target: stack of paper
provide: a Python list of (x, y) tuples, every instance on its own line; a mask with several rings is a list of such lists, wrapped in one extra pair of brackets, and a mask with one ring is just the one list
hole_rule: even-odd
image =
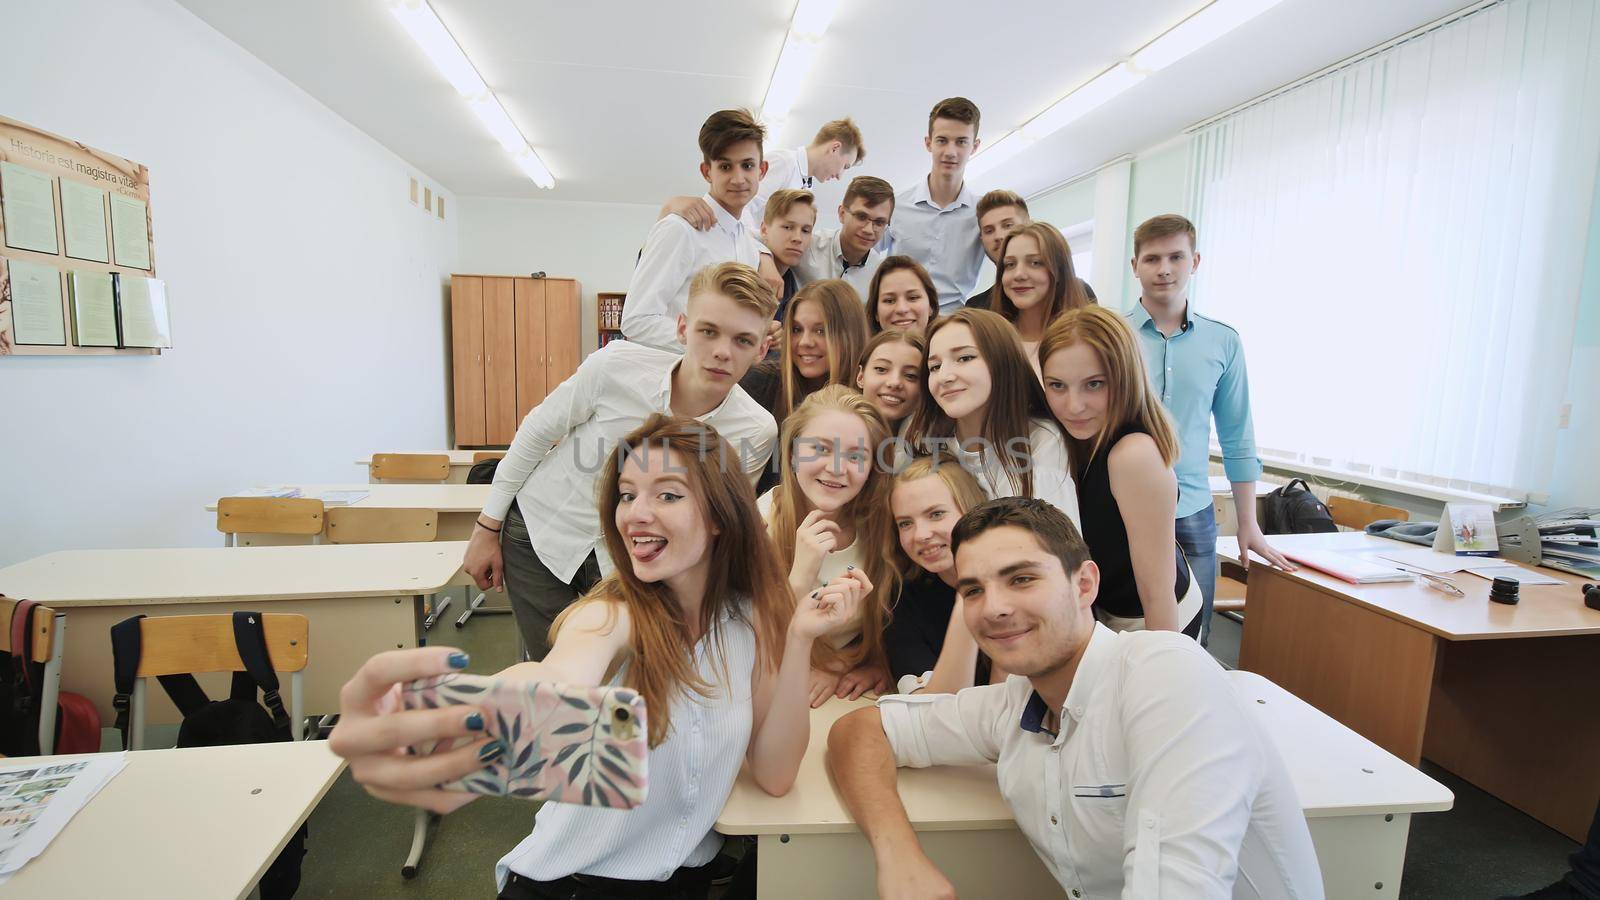
[(349, 506), (358, 503), (369, 495), (369, 491), (359, 490), (334, 490), (322, 492), (314, 496), (313, 499), (321, 499), (325, 506)]
[(126, 763), (123, 753), (89, 755), (47, 766), (26, 763), (0, 767), (0, 884), (41, 853), (69, 822)]
[(1354, 554), (1335, 551), (1309, 550), (1286, 550), (1283, 554), (1293, 561), (1351, 583), (1359, 584), (1410, 581), (1411, 575), (1392, 566), (1372, 562)]
[(302, 496), (299, 488), (278, 486), (280, 487), (254, 487), (229, 496), (246, 497), (296, 498)]
[[(1579, 507), (1556, 510), (1543, 514), (1534, 520), (1540, 536), (1539, 564), (1587, 577), (1600, 579), (1600, 507)], [(1509, 536), (1511, 545), (1521, 541), (1515, 535)]]

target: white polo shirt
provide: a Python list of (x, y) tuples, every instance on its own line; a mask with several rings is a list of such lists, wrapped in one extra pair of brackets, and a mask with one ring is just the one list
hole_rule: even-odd
[(869, 250), (862, 264), (853, 266), (847, 263), (841, 249), (840, 239), (842, 228), (829, 231), (814, 230), (810, 245), (794, 269), (802, 286), (822, 279), (843, 279), (855, 289), (864, 303), (868, 300), (871, 282), (885, 255), (875, 247)]
[(900, 766), (997, 764), (998, 784), (1021, 830), (1070, 898), (1323, 898), (1320, 870), (1301, 806), (1284, 763), (1219, 666), (1195, 641), (1178, 633), (1142, 631), (1117, 634), (1096, 623), (1059, 716), (1059, 734), (1047, 731), (1047, 709), (1027, 678), (1014, 674), (1003, 684), (970, 688), (953, 695), (891, 695), (878, 701), (886, 734)]
[(676, 334), (678, 316), (685, 313), (689, 288), (694, 275), (707, 266), (735, 260), (755, 268), (764, 250), (755, 233), (708, 195), (701, 197), (713, 211), (716, 221), (711, 228), (700, 232), (677, 214), (669, 214), (653, 224), (628, 287), (621, 326), (624, 337), (630, 341), (681, 355), (685, 351)]

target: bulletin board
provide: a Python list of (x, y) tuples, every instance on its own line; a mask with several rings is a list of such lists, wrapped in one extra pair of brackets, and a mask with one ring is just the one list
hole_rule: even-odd
[[(107, 274), (121, 276), (120, 284), (147, 294), (155, 287), (161, 290), (161, 315), (166, 316), (164, 284), (159, 281), (150, 209), (149, 172), (145, 166), (73, 140), (0, 116), (0, 356), (159, 355), (160, 349), (123, 344), (121, 324), (111, 340), (97, 334), (94, 328), (75, 329), (71, 289), (74, 272), (82, 274), (78, 283), (91, 287), (103, 283)], [(59, 344), (50, 339), (42, 301), (48, 270), (58, 273), (64, 339)], [(21, 305), (23, 285), (28, 285), (27, 306)], [(48, 233), (50, 224), (54, 227), (53, 248)], [(167, 319), (167, 341), (170, 346), (170, 323)], [(89, 312), (79, 322), (90, 322)]]

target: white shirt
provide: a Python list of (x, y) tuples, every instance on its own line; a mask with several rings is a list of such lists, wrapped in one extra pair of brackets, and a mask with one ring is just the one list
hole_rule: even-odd
[(782, 149), (774, 151), (765, 157), (768, 167), (766, 176), (762, 178), (755, 196), (746, 206), (743, 216), (746, 227), (758, 233), (764, 216), (764, 210), (772, 194), (783, 189), (810, 189), (812, 180), (808, 168), (809, 162), (805, 146), (797, 149)]
[[(609, 453), (614, 453), (620, 440), (655, 412), (670, 412), (672, 373), (682, 356), (619, 340), (591, 353), (573, 373), (524, 418), (504, 459), (500, 460), (484, 514), (503, 521), (514, 499), (519, 504), (534, 550), (551, 573), (568, 582), (593, 549), (604, 575), (614, 568), (601, 541), (602, 530), (596, 504), (596, 485)], [(771, 455), (778, 431), (773, 417), (735, 384), (721, 405), (696, 420), (715, 428), (754, 483)]]
[(814, 231), (811, 243), (794, 268), (801, 286), (823, 279), (843, 279), (855, 289), (864, 303), (869, 299), (871, 280), (886, 255), (875, 247), (870, 249), (861, 265), (851, 266), (846, 261), (840, 247), (841, 228), (830, 231)]
[[(858, 540), (854, 540), (850, 545), (828, 553), (820, 564), (815, 586), (819, 588), (844, 574), (850, 567), (861, 568), (866, 564)], [(836, 649), (842, 649), (862, 634), (862, 623), (859, 615), (853, 619), (842, 623), (826, 635), (829, 644)], [(774, 488), (762, 494), (757, 500), (758, 512), (770, 526), (775, 491), (782, 488)]]
[[(1066, 447), (1058, 427), (1047, 419), (1030, 419), (1029, 445), (1034, 498), (1048, 501), (1067, 515), (1075, 525), (1082, 527), (1074, 482), (1071, 478)], [(965, 470), (973, 474), (989, 499), (1023, 495), (1021, 482), (1006, 470), (1000, 455), (1006, 448), (995, 448), (995, 453), (961, 448), (956, 437), (925, 439), (923, 443), (928, 451), (935, 452), (942, 449), (952, 453)]]
[(981, 241), (976, 211), (977, 198), (965, 184), (951, 205), (939, 207), (932, 200), (927, 181), (924, 177), (913, 186), (897, 195), (894, 216), (885, 241), (887, 254), (907, 255), (921, 263), (929, 272), (938, 295), (941, 315), (961, 308), (975, 290), (980, 269), (986, 257)]
[(884, 728), (900, 766), (997, 764), (998, 784), (1022, 832), (1065, 891), (1084, 900), (1167, 898), (1323, 898), (1322, 878), (1303, 812), (1281, 756), (1214, 660), (1194, 640), (1173, 632), (1114, 633), (1096, 624), (1059, 715), (1060, 734), (1043, 730), (1046, 708), (1026, 677), (1013, 675), (1003, 684), (970, 688), (953, 695), (892, 695), (879, 700)]
[[(754, 630), (742, 617), (725, 613), (719, 627), (721, 653), (711, 652), (712, 639), (702, 639), (694, 650), (697, 674), (717, 690), (709, 699), (684, 690), (671, 701), (671, 729), (665, 741), (648, 752), (649, 789), (644, 803), (630, 811), (557, 803), (544, 803), (536, 816), (534, 831), (496, 864), (497, 887), (503, 890), (509, 870), (538, 881), (556, 880), (575, 873), (641, 881), (663, 881), (681, 866), (699, 867), (710, 862), (721, 848), (722, 838), (712, 830), (744, 762), (753, 727), (752, 680), (757, 655)], [(729, 683), (724, 684), (718, 661), (726, 661)], [(613, 683), (622, 682), (621, 671)]]
[(627, 340), (679, 354), (685, 351), (676, 334), (678, 316), (685, 313), (690, 283), (695, 275), (706, 266), (731, 261), (757, 267), (763, 249), (756, 235), (707, 194), (701, 197), (714, 213), (716, 223), (706, 231), (698, 231), (679, 215), (670, 214), (653, 224), (629, 284), (621, 325), (624, 336)]

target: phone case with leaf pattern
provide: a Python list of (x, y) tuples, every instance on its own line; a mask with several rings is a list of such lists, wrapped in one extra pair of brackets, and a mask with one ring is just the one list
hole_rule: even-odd
[[(400, 693), (406, 709), (435, 708), (466, 703), (484, 710), (487, 736), (503, 741), (508, 752), (473, 775), (439, 786), (447, 790), (630, 810), (643, 802), (648, 792), (648, 730), (644, 700), (636, 691), (618, 687), (579, 688), (551, 682), (511, 682), (480, 676), (449, 674), (411, 682)], [(448, 739), (414, 746), (407, 751), (419, 756), (449, 750), (477, 740), (478, 736)]]

